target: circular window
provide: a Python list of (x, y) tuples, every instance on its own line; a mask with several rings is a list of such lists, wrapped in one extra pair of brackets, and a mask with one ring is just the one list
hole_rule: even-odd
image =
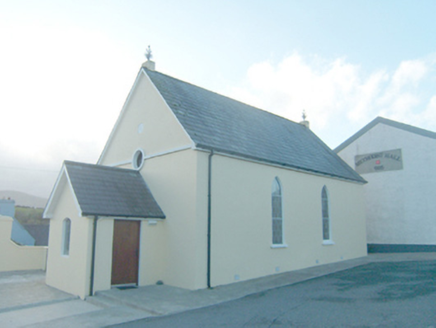
[(144, 160), (144, 152), (140, 149), (135, 152), (133, 157), (132, 164), (134, 169), (139, 169), (143, 166)]

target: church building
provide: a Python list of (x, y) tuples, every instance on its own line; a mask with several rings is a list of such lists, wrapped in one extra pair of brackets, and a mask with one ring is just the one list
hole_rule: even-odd
[(44, 217), (50, 220), (49, 249), (46, 284), (84, 298), (98, 291), (122, 285), (143, 286), (159, 283), (193, 290), (207, 288), (313, 266), (366, 256), (366, 239), (363, 188), (366, 181), (329, 148), (304, 124), (297, 123), (155, 71), (153, 62), (147, 61), (141, 68), (123, 108), (97, 164), (89, 164), (65, 161), (44, 212)]

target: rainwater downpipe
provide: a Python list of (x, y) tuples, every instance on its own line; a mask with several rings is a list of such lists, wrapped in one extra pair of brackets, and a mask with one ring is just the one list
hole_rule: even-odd
[(94, 280), (95, 262), (96, 242), (97, 226), (98, 216), (94, 216), (93, 227), (92, 249), (91, 265), (90, 282), (90, 292), (89, 296), (93, 296), (94, 290)]
[(212, 157), (214, 154), (213, 148), (209, 154), (208, 161), (208, 207), (207, 240), (207, 286), (210, 290), (211, 286), (211, 199), (211, 189), (212, 167)]

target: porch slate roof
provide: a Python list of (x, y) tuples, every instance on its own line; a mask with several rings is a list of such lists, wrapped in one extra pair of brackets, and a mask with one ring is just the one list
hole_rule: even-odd
[(159, 218), (164, 219), (165, 215), (156, 201), (140, 173), (134, 170), (110, 167), (99, 165), (88, 164), (69, 161), (64, 161), (65, 168), (70, 181), (83, 216), (103, 216), (112, 217)]
[(209, 149), (246, 158), (289, 167), (301, 170), (363, 183), (367, 182), (350, 167), (334, 152), (317, 137), (309, 128), (281, 117), (204, 89), (176, 79), (158, 72), (142, 68), (149, 77), (184, 128), (198, 148)]

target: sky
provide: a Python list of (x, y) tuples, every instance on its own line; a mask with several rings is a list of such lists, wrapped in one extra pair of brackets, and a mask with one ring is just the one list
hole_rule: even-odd
[(0, 0), (0, 190), (16, 190), (48, 198), (65, 159), (96, 164), (143, 62), (146, 48), (150, 44), (158, 71), (271, 112), (298, 122), (304, 109), (312, 129), (331, 149), (336, 147), (376, 117), (380, 116), (436, 132), (436, 41), (436, 1), (314, 0), (239, 0), (210, 0), (206, 1), (146, 0), (32, 0)]

